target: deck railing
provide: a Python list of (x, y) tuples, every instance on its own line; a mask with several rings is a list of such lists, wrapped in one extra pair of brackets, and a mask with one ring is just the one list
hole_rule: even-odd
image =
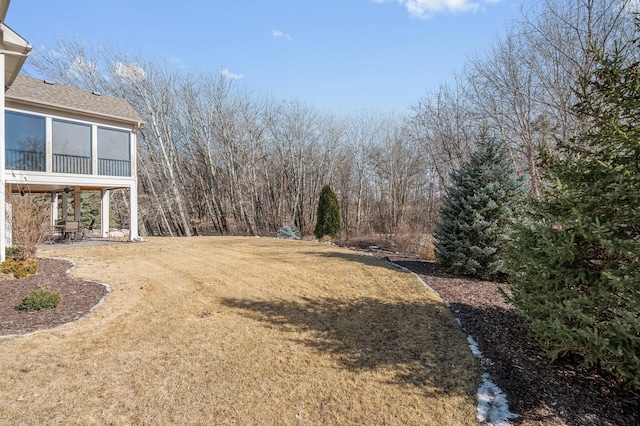
[[(13, 170), (41, 171), (45, 171), (46, 167), (46, 156), (44, 152), (8, 149), (6, 151), (6, 169)], [(91, 174), (91, 157), (61, 154), (53, 154), (53, 172), (58, 173), (81, 174)], [(105, 176), (121, 176), (126, 177), (131, 176), (131, 162), (128, 160), (122, 160), (103, 158), (98, 158), (98, 174)]]
[(53, 172), (56, 173), (83, 174), (91, 174), (91, 157), (83, 156), (60, 154), (53, 154)]
[(115, 176), (131, 176), (131, 165), (129, 160), (119, 160), (115, 159), (99, 158), (98, 161), (98, 175)]
[(6, 169), (15, 170), (44, 171), (46, 166), (46, 156), (44, 152), (30, 151), (24, 150), (6, 149), (5, 153), (6, 157), (5, 161)]

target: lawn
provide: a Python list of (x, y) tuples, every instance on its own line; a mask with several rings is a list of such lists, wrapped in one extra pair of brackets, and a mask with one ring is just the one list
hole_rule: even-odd
[(0, 340), (0, 417), (3, 425), (140, 424), (347, 425), (474, 425), (479, 368), (447, 308), (412, 275), (398, 270), (374, 258), (322, 244), (264, 238), (200, 237), (176, 239), (152, 239), (146, 242), (44, 252), (48, 256), (69, 258), (77, 264), (74, 276), (109, 283), (113, 290), (101, 307), (74, 323), (36, 334)]

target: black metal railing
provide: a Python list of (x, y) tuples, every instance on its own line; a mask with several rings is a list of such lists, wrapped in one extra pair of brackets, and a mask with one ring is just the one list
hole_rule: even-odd
[(53, 154), (53, 172), (58, 173), (81, 174), (91, 174), (91, 157), (83, 156), (60, 154)]
[(45, 171), (46, 167), (46, 157), (45, 152), (31, 151), (11, 149), (5, 149), (5, 165), (6, 169), (13, 170)]
[[(5, 151), (5, 159), (6, 169), (13, 170), (42, 171), (46, 171), (46, 156), (44, 152), (7, 149)], [(91, 174), (91, 157), (61, 154), (53, 154), (53, 172), (58, 173), (81, 174)], [(128, 160), (122, 160), (103, 158), (98, 158), (98, 174), (106, 176), (131, 176), (131, 162)]]
[(117, 176), (131, 176), (131, 164), (129, 160), (119, 160), (115, 159), (99, 158), (98, 161), (98, 175)]

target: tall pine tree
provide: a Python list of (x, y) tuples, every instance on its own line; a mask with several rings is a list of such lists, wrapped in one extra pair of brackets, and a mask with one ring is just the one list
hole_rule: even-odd
[(329, 185), (325, 185), (322, 189), (320, 194), (317, 212), (317, 222), (314, 232), (315, 236), (319, 239), (326, 235), (337, 238), (340, 230), (340, 213), (338, 201), (336, 196)]
[(534, 224), (519, 229), (510, 256), (513, 282), (511, 299), (520, 314), (527, 319), (533, 332), (552, 358), (568, 354), (583, 356), (586, 366), (596, 365), (622, 379), (628, 379), (640, 386), (640, 68), (637, 62), (627, 60), (620, 49), (609, 55), (594, 53), (598, 59), (597, 69), (590, 80), (581, 82), (582, 95), (577, 108), (587, 129), (575, 139), (561, 144), (561, 152), (544, 156), (543, 165), (548, 178), (547, 192), (543, 200), (535, 206)]
[(494, 278), (504, 270), (503, 248), (513, 224), (520, 216), (525, 193), (522, 179), (516, 178), (505, 151), (499, 143), (491, 140), (482, 140), (469, 160), (451, 175), (452, 184), (448, 187), (440, 213), (440, 220), (434, 235), (436, 260), (441, 267), (450, 273), (487, 279)]

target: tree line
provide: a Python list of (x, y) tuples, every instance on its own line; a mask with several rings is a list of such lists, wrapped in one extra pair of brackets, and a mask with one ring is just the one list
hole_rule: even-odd
[(283, 225), (294, 225), (306, 235), (312, 234), (320, 189), (327, 183), (332, 186), (340, 203), (342, 238), (349, 240), (381, 235), (409, 250), (428, 240), (437, 223), (441, 200), (453, 172), (467, 160), (479, 140), (494, 139), (504, 143), (513, 168), (528, 181), (532, 195), (539, 196), (544, 174), (537, 161), (541, 148), (555, 149), (556, 141), (571, 138), (585, 125), (572, 108), (576, 101), (576, 82), (591, 74), (594, 66), (593, 49), (602, 49), (633, 36), (633, 1), (615, 0), (544, 0), (522, 9), (520, 20), (511, 23), (505, 35), (471, 58), (452, 81), (421, 97), (405, 113), (361, 110), (342, 115), (317, 109), (296, 99), (284, 100), (252, 92), (240, 82), (218, 73), (195, 74), (163, 63), (144, 54), (127, 52), (114, 47), (89, 46), (77, 40), (58, 40), (50, 51), (36, 51), (27, 64), (30, 72), (46, 79), (127, 99), (147, 123), (138, 135), (138, 162), (141, 232), (151, 235), (191, 236), (203, 234), (272, 235)]

